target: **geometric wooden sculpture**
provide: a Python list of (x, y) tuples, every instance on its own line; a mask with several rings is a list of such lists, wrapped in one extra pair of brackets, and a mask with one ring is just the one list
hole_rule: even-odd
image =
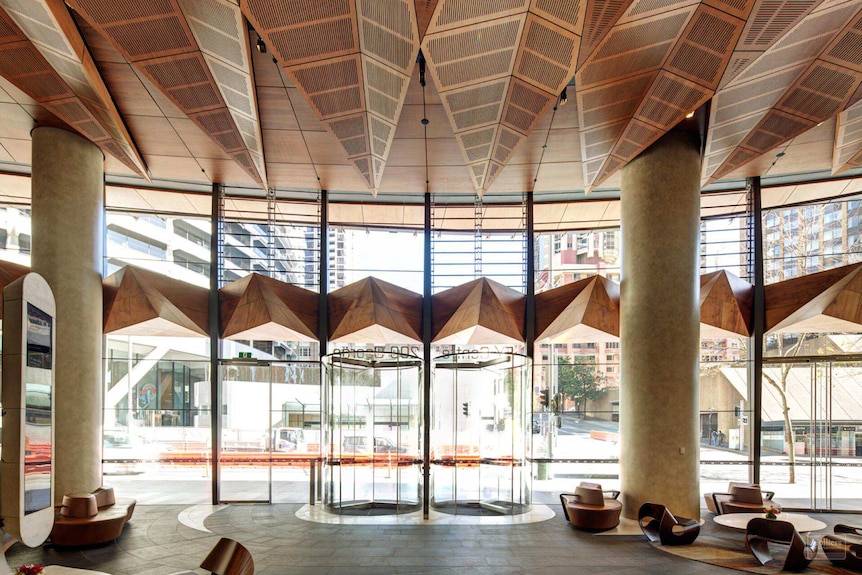
[(329, 313), (329, 336), (332, 343), (405, 344), (421, 343), (422, 296), (411, 291), (372, 277), (368, 277), (334, 291), (328, 295)]
[(467, 283), (433, 295), (432, 300), (432, 342), (440, 344), (476, 345), (515, 344), (524, 343), (525, 295), (487, 278), (480, 278)]
[(701, 339), (723, 338), (741, 336), (749, 337), (751, 333), (754, 286), (725, 270), (721, 270), (700, 276), (700, 309)]
[(862, 332), (862, 271), (862, 263), (857, 263), (780, 282), (765, 286), (766, 314), (766, 333), (796, 332), (800, 333), (815, 332), (827, 333), (832, 332), (846, 332), (855, 333)]
[(224, 339), (278, 341), (317, 341), (319, 294), (257, 273), (253, 273), (222, 287), (219, 291), (221, 334)]
[(615, 341), (619, 339), (619, 285), (603, 276), (593, 276), (546, 291), (536, 294), (536, 340), (548, 338), (561, 341)]
[[(28, 267), (18, 264), (6, 261), (0, 261), (0, 293), (9, 284), (17, 279), (30, 272)], [(2, 301), (2, 297), (0, 297), (0, 319), (2, 319), (3, 306)]]
[(208, 337), (208, 290), (158, 273), (128, 265), (103, 280), (104, 306), (104, 332), (122, 335), (188, 337)]

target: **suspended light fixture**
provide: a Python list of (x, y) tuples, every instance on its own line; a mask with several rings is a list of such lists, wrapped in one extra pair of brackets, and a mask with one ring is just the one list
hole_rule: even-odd
[(263, 54), (267, 53), (267, 47), (265, 43), (261, 37), (259, 36), (257, 41), (256, 43), (256, 47), (259, 52)]

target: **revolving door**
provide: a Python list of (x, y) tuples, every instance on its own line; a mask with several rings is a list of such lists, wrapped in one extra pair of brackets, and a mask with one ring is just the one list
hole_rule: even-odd
[(527, 458), (529, 431), (529, 394), (531, 375), (529, 359), (525, 356), (509, 353), (478, 354), (472, 353), (459, 353), (438, 357), (434, 361), (430, 448), (431, 452), (431, 508), (444, 513), (478, 515), (514, 515), (531, 511), (531, 468)]
[(359, 515), (405, 513), (421, 509), (422, 475), (421, 437), (422, 405), (422, 361), (415, 356), (367, 350), (357, 350), (331, 354), (323, 358), (325, 373), (323, 401), (323, 499), (326, 509), (335, 513)]

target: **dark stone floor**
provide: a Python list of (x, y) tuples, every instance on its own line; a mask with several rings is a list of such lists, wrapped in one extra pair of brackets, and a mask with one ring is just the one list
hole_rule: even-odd
[[(26, 563), (56, 564), (96, 570), (118, 575), (165, 575), (195, 569), (220, 536), (232, 537), (247, 547), (254, 557), (256, 575), (364, 575), (420, 573), (430, 575), (494, 575), (517, 574), (570, 575), (574, 573), (667, 574), (728, 573), (732, 571), (680, 558), (651, 547), (642, 536), (602, 536), (573, 530), (556, 509), (557, 516), (545, 522), (513, 526), (455, 526), (451, 525), (383, 526), (326, 525), (311, 523), (295, 518), (299, 504), (228, 505), (206, 518), (205, 523), (211, 534), (182, 525), (176, 517), (186, 506), (139, 506), (121, 538), (110, 544), (84, 549), (59, 549), (49, 544), (35, 550), (16, 544), (6, 554), (10, 567)], [(817, 515), (831, 525), (849, 520), (845, 515)], [(704, 529), (715, 529), (710, 514), (706, 514)], [(859, 516), (852, 516), (848, 522), (859, 523)]]

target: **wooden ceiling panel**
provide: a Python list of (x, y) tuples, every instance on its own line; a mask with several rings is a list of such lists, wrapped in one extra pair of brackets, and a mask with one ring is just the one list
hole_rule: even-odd
[(514, 67), (514, 76), (556, 96), (568, 83), (574, 72), (580, 40), (578, 35), (529, 13), (526, 21), (521, 44)]
[(478, 2), (470, 0), (439, 0), (426, 33), (430, 35), (457, 28), (462, 28), (526, 12), (529, 5), (529, 0), (496, 0), (492, 2)]
[(1, 0), (0, 5), (0, 26), (5, 30), (0, 41), (0, 73), (38, 102), (50, 108), (56, 116), (142, 177), (149, 178), (145, 164), (128, 132), (72, 18), (64, 5), (44, 0), (23, 2), (19, 0)]
[[(184, 113), (195, 122), (244, 169), (254, 182), (265, 188), (267, 184), (262, 161), (254, 162), (251, 157), (260, 154), (260, 134), (256, 116), (256, 105), (251, 87), (248, 44), (241, 17), (235, 5), (224, 0), (204, 0), (200, 3), (163, 1), (157, 2), (117, 3), (106, 0), (70, 0), (70, 5), (99, 32)], [(247, 125), (243, 126), (240, 117), (234, 119), (233, 114), (246, 113)]]
[(862, 165), (862, 103), (858, 103), (838, 115), (832, 160), (832, 173), (836, 174), (858, 166)]
[(578, 70), (582, 67), (588, 58), (596, 48), (606, 37), (612, 28), (630, 5), (633, 0), (580, 0), (586, 4), (584, 19), (584, 32), (578, 58)]

